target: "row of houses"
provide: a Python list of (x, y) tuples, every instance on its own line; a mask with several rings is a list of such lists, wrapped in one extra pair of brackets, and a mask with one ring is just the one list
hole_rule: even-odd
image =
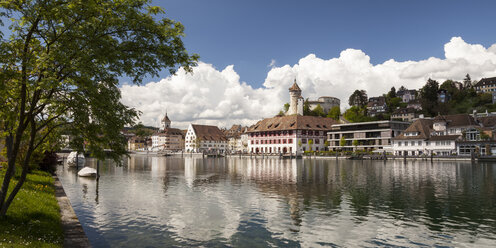
[[(344, 123), (329, 118), (303, 115), (301, 90), (295, 81), (289, 91), (291, 100), (289, 110), (286, 115), (266, 118), (249, 127), (244, 127), (240, 125), (233, 125), (230, 129), (222, 130), (215, 126), (190, 124), (187, 130), (182, 130), (170, 127), (171, 122), (167, 115), (162, 119), (160, 130), (151, 136), (151, 145), (147, 144), (143, 139), (130, 140), (129, 149), (163, 150), (193, 152), (230, 152), (274, 154), (296, 154), (308, 151), (351, 151), (362, 150), (392, 153), (399, 156), (406, 155), (414, 156), (421, 155), (468, 155), (472, 153), (487, 154), (496, 154), (496, 143), (493, 136), (496, 125), (496, 117), (488, 115), (484, 116), (466, 114), (438, 116), (434, 118), (417, 118), (417, 116), (410, 116), (403, 121), (397, 120), (391, 120), (355, 123)], [(404, 90), (401, 94), (403, 100), (408, 103), (416, 103), (416, 93), (412, 90)], [(340, 102), (334, 101), (333, 105)]]

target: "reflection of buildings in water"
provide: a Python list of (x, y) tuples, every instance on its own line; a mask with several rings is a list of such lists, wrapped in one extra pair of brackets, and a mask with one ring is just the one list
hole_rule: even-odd
[(186, 158), (188, 157), (184, 158), (184, 177), (187, 185), (191, 188), (193, 187), (194, 180), (196, 179), (196, 169), (197, 159), (195, 158)]

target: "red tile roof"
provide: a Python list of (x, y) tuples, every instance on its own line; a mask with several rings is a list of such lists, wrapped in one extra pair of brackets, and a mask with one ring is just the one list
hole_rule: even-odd
[(192, 126), (195, 132), (197, 138), (204, 141), (227, 141), (227, 139), (223, 132), (216, 126), (202, 125), (198, 125), (192, 124)]
[(294, 83), (291, 88), (288, 89), (291, 91), (301, 91), (301, 90), (297, 83), (296, 84), (296, 80), (295, 79)]
[(326, 131), (331, 130), (331, 126), (334, 124), (338, 124), (338, 121), (330, 118), (311, 116), (292, 115), (290, 116), (278, 116), (264, 119), (258, 122), (254, 125), (249, 128), (248, 132), (270, 131), (287, 130), (321, 130)]

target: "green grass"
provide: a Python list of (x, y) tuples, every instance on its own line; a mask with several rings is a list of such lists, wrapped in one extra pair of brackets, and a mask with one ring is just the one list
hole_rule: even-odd
[[(61, 218), (58, 204), (55, 195), (54, 180), (49, 173), (38, 171), (27, 175), (27, 179), (8, 210), (6, 219), (0, 219), (0, 247), (62, 247), (63, 241), (63, 231), (61, 225)], [(0, 183), (2, 182), (5, 172), (5, 168), (0, 169)], [(10, 184), (12, 189), (17, 180), (13, 179)]]

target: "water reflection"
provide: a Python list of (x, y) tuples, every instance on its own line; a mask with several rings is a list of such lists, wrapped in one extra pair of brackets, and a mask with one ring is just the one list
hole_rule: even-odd
[[(233, 158), (210, 159), (133, 156), (125, 160), (124, 166), (116, 167), (109, 160), (100, 165), (101, 180), (77, 178), (71, 169), (59, 167), (58, 174), (78, 216), (94, 246), (137, 246), (145, 245), (161, 247), (165, 244), (172, 246), (216, 246), (220, 245), (239, 246), (267, 245), (280, 246), (314, 246), (321, 245), (354, 246), (415, 246), (419, 245), (472, 246), (490, 246), (496, 243), (496, 226), (495, 165), (445, 162), (432, 163), (423, 161), (347, 161), (325, 160), (245, 159)], [(96, 168), (96, 162), (90, 159), (87, 164)]]

